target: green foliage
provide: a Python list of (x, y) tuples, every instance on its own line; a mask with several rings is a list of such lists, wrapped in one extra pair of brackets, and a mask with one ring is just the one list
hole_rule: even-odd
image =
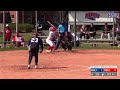
[[(19, 33), (24, 32), (32, 32), (33, 29), (34, 31), (34, 25), (25, 23), (23, 24), (18, 24), (18, 32), (21, 32)], [(12, 32), (16, 32), (16, 24), (14, 23), (10, 23), (9, 25), (12, 31)]]
[(25, 42), (29, 42), (28, 41), (33, 35), (33, 33), (27, 33), (23, 34), (24, 35), (20, 34), (24, 37)]
[(12, 47), (10, 48), (0, 48), (0, 51), (7, 51), (20, 50), (27, 50), (27, 47), (20, 47), (18, 48)]

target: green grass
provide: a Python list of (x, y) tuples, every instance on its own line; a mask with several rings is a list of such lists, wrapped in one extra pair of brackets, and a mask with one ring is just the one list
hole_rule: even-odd
[[(30, 38), (30, 37), (34, 36), (33, 35), (32, 31), (31, 33), (19, 33), (19, 35), (23, 36), (26, 43)], [(4, 35), (0, 34), (0, 41), (3, 41), (3, 36)], [(48, 31), (45, 31), (46, 35), (48, 35)], [(14, 34), (16, 33), (12, 33), (12, 36), (16, 35)]]
[(0, 41), (4, 40), (3, 39), (3, 35), (4, 34), (0, 33)]
[(0, 48), (0, 51), (6, 51), (19, 50), (27, 50), (27, 48), (25, 47), (21, 47), (17, 48), (11, 47), (13, 48)]
[[(30, 38), (31, 37), (34, 35), (31, 33), (20, 33), (20, 35), (24, 37), (25, 42), (29, 42), (28, 41)], [(0, 35), (0, 41), (3, 41), (3, 38), (1, 34)], [(16, 33), (12, 33), (12, 36), (16, 35), (14, 34)]]
[[(82, 50), (86, 49), (84, 50), (95, 49), (101, 49), (114, 50), (120, 50), (120, 48), (111, 46), (109, 45), (99, 45), (96, 47), (94, 47), (90, 45), (86, 44), (83, 44), (78, 47), (74, 47), (72, 48), (79, 49), (84, 49)], [(21, 47), (19, 48), (0, 48), (0, 51), (4, 51), (17, 50), (27, 50), (27, 47)], [(21, 33), (19, 34), (23, 36), (26, 43), (27, 43), (31, 36), (32, 38), (33, 34), (34, 33)], [(0, 41), (2, 41), (2, 36), (0, 33)], [(47, 48), (45, 45), (45, 50)], [(15, 33), (11, 34), (14, 35), (14, 34)], [(46, 31), (46, 33), (47, 33), (47, 32)]]
[(114, 50), (120, 50), (120, 48), (111, 46), (109, 45), (99, 45), (95, 47), (92, 46), (87, 44), (86, 46), (86, 44), (82, 44), (82, 45), (78, 47), (74, 47), (72, 48), (79, 49), (84, 49), (82, 50), (86, 49), (84, 50), (95, 49), (101, 49)]
[(25, 42), (26, 42), (34, 35), (31, 33), (23, 33), (19, 35), (22, 35), (24, 38)]

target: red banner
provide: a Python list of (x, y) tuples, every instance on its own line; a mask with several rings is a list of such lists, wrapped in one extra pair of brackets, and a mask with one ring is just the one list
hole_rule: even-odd
[(93, 20), (95, 20), (95, 18), (99, 18), (100, 16), (100, 14), (91, 12), (90, 13), (86, 13), (85, 16), (85, 18)]

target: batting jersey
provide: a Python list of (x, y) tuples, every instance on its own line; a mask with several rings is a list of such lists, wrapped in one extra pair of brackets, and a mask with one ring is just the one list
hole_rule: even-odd
[(55, 32), (54, 31), (50, 31), (48, 36), (47, 39), (48, 40), (54, 40), (55, 36)]
[(31, 45), (31, 49), (35, 49), (39, 50), (39, 46), (41, 46), (41, 50), (43, 51), (43, 44), (42, 39), (38, 37), (36, 38), (32, 37), (32, 39), (31, 37), (28, 43), (28, 46)]

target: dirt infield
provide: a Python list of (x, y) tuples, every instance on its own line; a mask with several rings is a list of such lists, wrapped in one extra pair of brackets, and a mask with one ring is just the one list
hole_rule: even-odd
[[(120, 63), (120, 50), (73, 50), (73, 52), (67, 52), (69, 51), (63, 52), (65, 51), (59, 50), (51, 53), (47, 53), (45, 50), (42, 54), (39, 54), (39, 68), (37, 69), (34, 68), (34, 59), (33, 57), (32, 66), (30, 70), (27, 69), (27, 66), (28, 54), (27, 50), (18, 50), (16, 51), (1, 51), (0, 54), (0, 79), (120, 79), (119, 69)], [(117, 65), (118, 67), (118, 76), (90, 76), (90, 72), (89, 67), (93, 65)]]

